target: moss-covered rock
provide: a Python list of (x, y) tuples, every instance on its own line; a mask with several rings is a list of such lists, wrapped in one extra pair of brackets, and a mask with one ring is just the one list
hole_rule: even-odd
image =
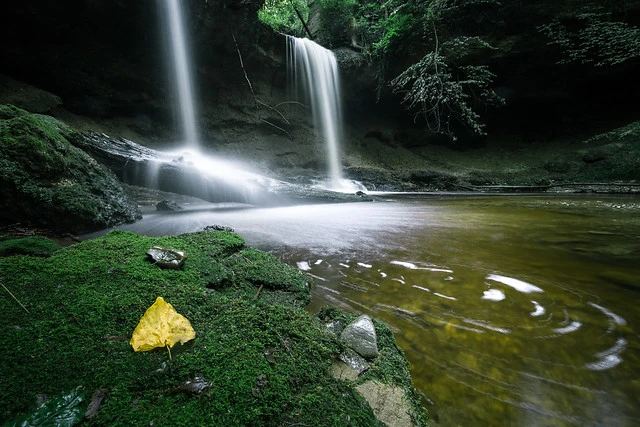
[(0, 221), (7, 223), (21, 222), (61, 231), (84, 232), (141, 219), (141, 214), (137, 206), (128, 196), (114, 175), (83, 151), (71, 145), (68, 139), (75, 131), (52, 117), (29, 113), (13, 106), (3, 105), (0, 110)]
[[(0, 367), (0, 420), (12, 420), (36, 410), (38, 396), (60, 397), (82, 386), (89, 397), (97, 391), (106, 396), (93, 417), (84, 421), (85, 425), (344, 425), (371, 426), (379, 424), (366, 400), (355, 390), (355, 384), (331, 377), (331, 360), (339, 354), (343, 344), (317, 319), (298, 306), (309, 297), (306, 277), (272, 257), (246, 247), (241, 237), (225, 230), (155, 238), (115, 230), (104, 237), (66, 247), (47, 258), (16, 256), (0, 259), (1, 282), (24, 307), (0, 289), (0, 350), (4, 357)], [(190, 321), (197, 334), (194, 340), (171, 348), (172, 359), (164, 348), (135, 354), (128, 341), (141, 316), (159, 295)], [(147, 260), (146, 250), (156, 244), (186, 252), (189, 256), (181, 270), (162, 269)], [(382, 340), (380, 364), (396, 370), (395, 358), (395, 344), (388, 344), (390, 333), (380, 329)], [(207, 288), (220, 265), (232, 271), (229, 282), (213, 291)], [(285, 291), (297, 296), (298, 305), (284, 304), (279, 296)], [(184, 386), (189, 381), (211, 384), (198, 393)], [(394, 378), (406, 371), (376, 376)], [(255, 296), (259, 284), (264, 288), (256, 300)]]
[(636, 182), (640, 181), (640, 121), (635, 121), (627, 125), (595, 136), (585, 141), (583, 150), (578, 151), (582, 155), (583, 165), (579, 173), (581, 179), (590, 182), (606, 182), (617, 181)]
[(48, 257), (61, 248), (62, 247), (55, 242), (45, 237), (39, 236), (30, 236), (22, 238), (15, 238), (0, 236), (0, 257), (5, 257), (15, 255), (26, 255)]

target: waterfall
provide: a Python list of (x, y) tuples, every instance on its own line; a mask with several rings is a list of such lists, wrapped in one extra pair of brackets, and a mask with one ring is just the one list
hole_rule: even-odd
[(180, 107), (184, 141), (186, 146), (193, 148), (197, 147), (199, 140), (196, 124), (195, 115), (194, 99), (193, 95), (187, 48), (180, 0), (165, 0), (166, 12), (167, 13), (171, 39), (171, 49), (173, 56), (173, 62), (175, 67), (176, 89), (178, 95)]
[(309, 39), (287, 36), (287, 62), (295, 87), (301, 86), (305, 91), (311, 106), (316, 128), (321, 130), (321, 135), (324, 140), (327, 152), (329, 183), (328, 188), (337, 190), (343, 187), (342, 173), (340, 159), (340, 143), (342, 139), (342, 122), (340, 102), (340, 91), (337, 61), (333, 53)]

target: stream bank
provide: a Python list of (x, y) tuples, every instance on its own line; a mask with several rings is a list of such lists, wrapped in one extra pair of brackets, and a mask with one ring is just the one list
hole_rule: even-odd
[[(332, 364), (348, 348), (325, 324), (349, 323), (355, 316), (328, 309), (313, 317), (302, 309), (309, 302), (310, 277), (267, 254), (247, 247), (240, 235), (227, 231), (206, 231), (170, 237), (152, 238), (115, 230), (104, 237), (68, 246), (45, 257), (18, 255), (1, 258), (3, 290), (0, 305), (3, 312), (1, 349), (5, 355), (0, 381), (5, 394), (0, 405), (0, 417), (3, 421), (22, 420), (38, 415), (37, 406), (73, 394), (74, 405), (58, 405), (54, 418), (77, 408), (77, 416), (87, 425), (139, 424), (172, 425), (280, 425), (300, 423), (308, 425), (376, 425), (390, 415), (404, 420), (404, 425), (427, 425), (419, 398), (412, 386), (406, 360), (386, 325), (374, 320), (379, 356), (367, 360), (368, 368), (360, 376), (339, 379), (332, 375)], [(193, 341), (173, 347), (170, 354), (163, 348), (136, 354), (128, 342), (141, 316), (157, 296), (162, 296), (190, 321), (197, 335)], [(182, 269), (164, 269), (149, 261), (145, 253), (153, 246), (163, 246), (186, 252), (187, 258)], [(395, 398), (395, 406), (384, 406), (375, 396), (383, 396), (386, 389)]]

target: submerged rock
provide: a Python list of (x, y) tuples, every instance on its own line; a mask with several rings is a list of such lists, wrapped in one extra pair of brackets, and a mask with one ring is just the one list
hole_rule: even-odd
[(367, 315), (362, 315), (345, 327), (340, 336), (341, 339), (351, 348), (363, 357), (371, 359), (378, 356), (378, 351), (376, 334), (372, 319)]
[(187, 257), (186, 253), (175, 249), (165, 248), (159, 246), (155, 246), (147, 251), (147, 255), (154, 261), (154, 263), (163, 268), (180, 269), (183, 265)]

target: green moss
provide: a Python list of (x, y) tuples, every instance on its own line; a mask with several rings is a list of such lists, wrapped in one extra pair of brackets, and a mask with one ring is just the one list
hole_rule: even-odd
[(306, 306), (310, 300), (310, 278), (297, 269), (280, 262), (272, 255), (251, 248), (247, 248), (231, 256), (223, 263), (234, 272), (235, 283), (245, 283), (257, 287), (262, 286), (280, 292), (269, 295), (269, 297), (276, 298), (281, 302), (297, 303)]
[[(114, 230), (105, 237), (76, 244), (57, 251), (49, 258), (15, 256), (0, 259), (0, 280), (27, 309), (28, 313), (0, 288), (0, 351), (3, 355), (0, 371), (0, 420), (10, 420), (36, 409), (38, 395), (61, 396), (81, 385), (91, 395), (96, 389), (107, 389), (108, 393), (95, 418), (84, 421), (88, 425), (285, 425), (293, 422), (309, 425), (375, 425), (372, 411), (350, 385), (330, 377), (331, 360), (340, 352), (340, 344), (318, 319), (291, 305), (269, 304), (277, 299), (268, 296), (299, 288), (301, 282), (292, 271), (270, 257), (245, 247), (241, 237), (228, 232), (214, 232), (155, 238)], [(128, 342), (140, 318), (157, 296), (161, 296), (190, 321), (196, 332), (196, 339), (172, 349), (172, 360), (165, 349), (135, 354)], [(147, 260), (146, 250), (155, 245), (184, 250), (189, 257), (181, 270), (162, 269)], [(224, 264), (234, 272), (233, 282), (220, 291), (207, 292), (212, 273), (207, 265)], [(179, 386), (196, 377), (202, 377), (212, 385), (199, 395), (184, 391)], [(235, 288), (255, 287), (258, 280), (265, 285), (260, 298), (254, 299), (252, 293), (234, 292)]]
[(29, 236), (24, 238), (6, 238), (0, 237), (0, 257), (4, 257), (16, 255), (49, 256), (61, 248), (57, 243), (47, 238), (39, 236)]
[(600, 143), (604, 142), (607, 143), (625, 141), (637, 143), (640, 138), (640, 121), (636, 121), (624, 126), (605, 133), (599, 134), (588, 139), (584, 143)]
[(25, 222), (62, 231), (88, 231), (142, 218), (135, 204), (127, 195), (113, 174), (101, 166), (89, 155), (72, 145), (68, 139), (77, 133), (53, 117), (29, 113), (12, 106), (0, 106), (0, 194), (0, 218), (8, 222)]

